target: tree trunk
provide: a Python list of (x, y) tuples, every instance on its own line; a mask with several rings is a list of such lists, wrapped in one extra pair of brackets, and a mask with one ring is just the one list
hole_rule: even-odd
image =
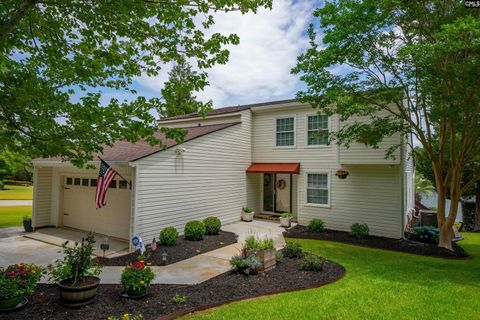
[(449, 225), (448, 221), (445, 217), (446, 200), (446, 196), (444, 188), (438, 188), (437, 211), (437, 218), (439, 230), (440, 231), (439, 238), (439, 242), (438, 246), (451, 250), (453, 250), (452, 245), (452, 226), (447, 226)]
[(445, 248), (449, 250), (453, 251), (452, 242), (452, 227), (448, 225), (449, 224), (445, 222), (440, 228), (439, 233), (440, 231), (439, 242), (438, 246), (441, 247)]
[(475, 198), (476, 196), (475, 205), (475, 222), (474, 231), (480, 231), (480, 181), (477, 181), (476, 184), (476, 189)]

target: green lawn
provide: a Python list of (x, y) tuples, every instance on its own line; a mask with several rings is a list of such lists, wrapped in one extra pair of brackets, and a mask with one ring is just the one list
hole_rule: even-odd
[(9, 207), (0, 207), (0, 228), (12, 227), (17, 226), (23, 226), (23, 216), (31, 216), (32, 211), (32, 207), (28, 206), (19, 206)]
[(0, 190), (0, 200), (31, 200), (33, 196), (33, 187), (17, 186), (10, 185), (6, 185), (4, 190)]
[(319, 254), (344, 265), (347, 270), (345, 277), (339, 281), (324, 287), (229, 304), (216, 309), (195, 314), (188, 319), (343, 319), (480, 319), (480, 234), (464, 233), (466, 239), (460, 243), (473, 257), (467, 260), (446, 260), (365, 248), (332, 242), (308, 240), (298, 240), (307, 250)]

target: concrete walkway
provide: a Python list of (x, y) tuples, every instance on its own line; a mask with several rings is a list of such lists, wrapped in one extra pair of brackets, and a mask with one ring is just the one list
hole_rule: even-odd
[[(284, 247), (284, 241), (282, 233), (284, 229), (280, 227), (278, 222), (256, 220), (252, 222), (237, 222), (222, 226), (222, 230), (237, 233), (240, 242), (198, 255), (188, 259), (164, 266), (153, 266), (152, 269), (156, 276), (153, 283), (160, 284), (173, 284), (188, 285), (197, 284), (231, 270), (229, 262), (231, 257), (240, 253), (244, 239), (251, 234), (259, 238), (270, 237), (274, 239), (276, 248)], [(12, 230), (4, 235), (7, 237), (0, 239), (0, 265), (5, 266), (23, 261), (38, 264), (45, 266), (63, 257), (63, 251), (60, 245), (67, 239), (77, 242), (83, 234), (79, 231), (60, 228), (45, 228), (33, 233), (22, 234), (20, 229)], [(100, 276), (102, 284), (118, 284), (124, 267), (120, 266), (111, 267), (107, 265)], [(126, 244), (121, 242), (118, 249)], [(99, 238), (99, 243), (104, 239)], [(44, 278), (42, 282), (48, 282)]]
[(32, 200), (0, 200), (0, 207), (9, 206), (32, 206)]
[[(191, 258), (166, 266), (155, 266), (151, 267), (156, 276), (153, 283), (158, 284), (170, 284), (191, 285), (200, 283), (226, 272), (231, 269), (229, 261), (232, 256), (237, 255), (241, 252), (244, 239), (250, 235), (254, 235), (259, 238), (270, 237), (274, 239), (276, 248), (278, 249), (283, 247), (285, 243), (282, 233), (285, 230), (279, 226), (279, 223), (267, 221), (255, 221), (251, 222), (238, 222), (222, 226), (222, 230), (236, 233), (239, 237), (239, 243), (234, 244), (195, 256)], [(102, 283), (109, 284), (119, 284), (123, 267), (104, 267), (100, 277)]]

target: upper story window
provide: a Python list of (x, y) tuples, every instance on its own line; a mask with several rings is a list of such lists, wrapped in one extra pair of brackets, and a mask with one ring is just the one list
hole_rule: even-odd
[(316, 205), (329, 206), (329, 181), (328, 183), (329, 178), (327, 173), (307, 173), (306, 199), (307, 204), (312, 204)]
[(324, 115), (313, 115), (306, 118), (308, 123), (307, 128), (307, 145), (328, 145), (329, 124), (328, 116)]
[(289, 117), (287, 118), (280, 118), (276, 119), (276, 147), (292, 146), (296, 145), (295, 144), (295, 117)]

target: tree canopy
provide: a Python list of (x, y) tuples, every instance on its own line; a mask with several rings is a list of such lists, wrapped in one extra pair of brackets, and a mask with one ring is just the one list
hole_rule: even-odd
[[(20, 151), (34, 157), (60, 156), (80, 166), (92, 158), (92, 154), (122, 138), (132, 142), (142, 138), (153, 144), (162, 144), (151, 135), (157, 129), (155, 117), (149, 111), (156, 109), (162, 114), (162, 108), (175, 108), (175, 104), (167, 104), (161, 96), (151, 99), (139, 96), (132, 87), (133, 79), (142, 75), (153, 76), (158, 75), (165, 63), (178, 63), (187, 59), (195, 62), (199, 70), (203, 70), (217, 63), (227, 63), (229, 53), (225, 46), (238, 44), (239, 39), (235, 34), (227, 35), (212, 33), (208, 30), (214, 23), (212, 12), (220, 10), (227, 11), (255, 12), (259, 7), (271, 8), (271, 0), (149, 0), (95, 1), (73, 0), (5, 0), (0, 2), (0, 138), (3, 147), (12, 151)], [(102, 91), (108, 90), (132, 93), (136, 98), (130, 101), (114, 98), (102, 104)], [(202, 71), (198, 77), (192, 80), (195, 85), (191, 89), (202, 90), (206, 84), (206, 75)], [(162, 129), (168, 138), (182, 139), (185, 133), (178, 130)], [(209, 107), (200, 103), (195, 106), (201, 110)]]
[[(389, 0), (339, 0), (326, 2), (324, 6), (316, 10), (314, 15), (318, 20), (308, 28), (312, 46), (298, 58), (298, 63), (292, 72), (299, 73), (307, 88), (297, 94), (300, 100), (311, 104), (326, 114), (338, 113), (342, 121), (357, 116), (368, 117), (368, 122), (354, 121), (344, 122), (339, 131), (333, 133), (332, 138), (345, 145), (360, 139), (374, 148), (386, 137), (398, 132), (413, 135), (425, 149), (435, 176), (435, 187), (439, 194), (438, 209), (438, 218), (440, 229), (440, 246), (451, 249), (451, 229), (456, 217), (459, 197), (480, 177), (476, 176), (468, 181), (461, 181), (464, 171), (480, 152), (480, 34), (480, 9), (465, 9), (463, 1), (443, 0), (417, 1)], [(445, 200), (447, 189), (452, 203), (447, 217), (445, 217)], [(450, 155), (450, 161), (446, 161), (445, 153)], [(323, 39), (317, 38), (317, 34), (323, 34)]]
[(192, 69), (192, 66), (184, 60), (182, 60), (173, 67), (169, 74), (169, 79), (162, 91), (163, 102), (164, 106), (160, 109), (164, 112), (159, 116), (171, 117), (196, 112), (202, 113), (211, 108), (212, 101), (211, 100), (207, 103), (202, 103), (196, 99), (193, 93), (205, 85), (206, 77), (205, 73), (200, 74)]

